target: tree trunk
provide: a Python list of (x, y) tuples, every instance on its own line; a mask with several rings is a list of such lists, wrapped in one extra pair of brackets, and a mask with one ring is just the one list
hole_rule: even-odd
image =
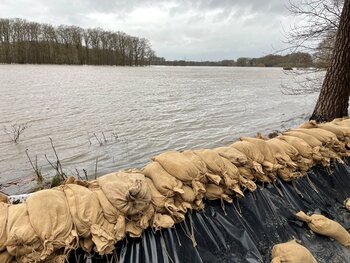
[(334, 118), (343, 117), (348, 115), (348, 111), (350, 91), (350, 0), (345, 0), (337, 33), (333, 56), (330, 67), (327, 71), (314, 111), (310, 119), (320, 122), (333, 120)]

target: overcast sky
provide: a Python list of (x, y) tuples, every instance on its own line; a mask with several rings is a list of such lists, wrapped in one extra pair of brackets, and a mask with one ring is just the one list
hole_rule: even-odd
[(61, 24), (74, 25), (86, 28), (91, 27), (99, 27), (110, 30), (123, 31), (128, 34), (149, 39), (158, 56), (162, 56), (169, 60), (176, 59), (199, 60), (211, 60), (236, 59), (241, 56), (256, 57), (272, 53), (283, 46), (284, 35), (283, 31), (288, 29), (293, 20), (288, 15), (287, 7), (288, 0), (0, 0), (0, 18), (7, 18), (18, 17), (33, 21), (57, 25)]

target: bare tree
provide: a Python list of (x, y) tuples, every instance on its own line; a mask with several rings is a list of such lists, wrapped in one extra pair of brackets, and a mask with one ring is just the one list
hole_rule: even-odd
[(10, 127), (4, 127), (4, 131), (10, 138), (13, 142), (17, 143), (19, 139), (21, 134), (30, 126), (26, 123), (19, 124), (15, 123), (15, 124), (10, 125)]
[(335, 118), (340, 117), (347, 116), (348, 114), (349, 99), (350, 93), (350, 0), (345, 0), (336, 37), (333, 54), (330, 67), (327, 71), (318, 100), (313, 113), (310, 119), (318, 121), (330, 121)]
[(344, 0), (300, 0), (302, 1), (289, 0), (289, 12), (294, 15), (297, 22), (287, 33), (287, 38), (288, 50), (294, 52), (301, 51), (313, 54), (313, 57), (316, 68), (312, 71), (294, 73), (294, 72), (289, 73), (295, 75), (295, 81), (299, 85), (287, 86), (282, 84), (282, 92), (286, 94), (295, 95), (319, 92), (321, 87), (324, 75), (324, 71), (329, 67), (332, 56), (334, 45), (336, 32), (337, 32)]

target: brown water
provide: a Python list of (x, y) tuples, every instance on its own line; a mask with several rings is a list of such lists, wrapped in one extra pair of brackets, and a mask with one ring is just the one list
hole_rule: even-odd
[[(142, 167), (153, 156), (165, 150), (210, 147), (228, 144), (243, 135), (252, 135), (258, 131), (265, 133), (294, 126), (307, 118), (315, 104), (315, 95), (299, 96), (285, 96), (280, 91), (280, 83), (293, 83), (293, 78), (289, 75), (285, 75), (281, 68), (236, 68), (214, 67), (149, 67), (141, 68), (90, 66), (72, 66), (0, 65), (0, 190), (6, 193), (27, 192), (33, 185), (34, 174), (25, 153), (26, 148), (34, 159), (36, 154), (44, 176), (49, 177), (55, 174), (45, 158), (45, 153), (50, 160), (55, 160), (49, 138), (51, 137), (67, 174), (75, 174), (77, 168), (82, 175), (82, 169), (87, 169), (89, 177), (94, 177), (96, 159), (98, 158), (97, 175), (125, 168)], [(3, 129), (14, 123), (28, 123), (29, 127), (23, 132), (17, 145), (10, 141)], [(101, 147), (93, 133), (104, 143)], [(102, 132), (107, 139), (105, 143)]]

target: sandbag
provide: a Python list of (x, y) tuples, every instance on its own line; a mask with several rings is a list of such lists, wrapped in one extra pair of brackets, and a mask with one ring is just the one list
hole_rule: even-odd
[(157, 213), (156, 213), (154, 217), (153, 224), (153, 228), (156, 230), (160, 230), (163, 228), (172, 228), (175, 223), (173, 219), (168, 215)]
[[(276, 163), (276, 159), (270, 146), (266, 141), (258, 138), (245, 137), (241, 137), (240, 140), (243, 141), (247, 141), (253, 143), (259, 150), (264, 156), (264, 161), (267, 162), (271, 163), (273, 165), (277, 164)], [(274, 170), (274, 167), (272, 167), (270, 171)]]
[(272, 251), (272, 256), (271, 254), (272, 259), (271, 263), (317, 263), (316, 259), (313, 256), (309, 250), (303, 246), (299, 244), (294, 240), (288, 242), (279, 244), (273, 246)]
[(8, 208), (8, 219), (6, 228), (7, 234), (6, 248), (10, 255), (15, 256), (17, 260), (27, 262), (33, 262), (41, 260), (41, 253), (44, 249), (41, 241), (39, 236), (35, 232), (30, 222), (26, 203), (22, 203), (15, 205), (10, 205)]
[(146, 176), (144, 177), (150, 178), (157, 189), (161, 194), (167, 197), (172, 197), (177, 193), (182, 194), (183, 192), (182, 188), (183, 184), (182, 182), (171, 175), (166, 171), (164, 169), (158, 162), (151, 162), (142, 169), (142, 173)]
[(136, 222), (132, 221), (128, 221), (126, 224), (126, 232), (129, 236), (133, 238), (137, 238), (141, 237), (142, 233), (143, 233), (143, 229), (139, 226), (138, 226)]
[(192, 204), (196, 198), (196, 196), (192, 188), (186, 185), (183, 186), (184, 193), (180, 195), (183, 200), (188, 203)]
[(314, 128), (312, 129), (296, 129), (296, 131), (299, 131), (313, 136), (320, 141), (325, 145), (328, 144), (332, 145), (335, 143), (339, 143), (339, 142), (335, 134), (331, 132), (318, 128)]
[(36, 192), (29, 196), (25, 203), (27, 207), (30, 223), (36, 233), (40, 238), (44, 248), (40, 256), (43, 261), (57, 249), (64, 248), (66, 254), (71, 250), (76, 249), (78, 245), (78, 237), (74, 228), (67, 201), (65, 195), (61, 189), (57, 188), (47, 190), (43, 190)]
[(288, 143), (298, 150), (299, 153), (305, 158), (312, 159), (313, 157), (313, 148), (306, 142), (304, 140), (297, 137), (290, 136), (286, 135), (281, 135), (283, 136), (279, 136), (279, 139), (286, 141)]
[(350, 248), (350, 234), (338, 223), (325, 217), (325, 216), (317, 214), (314, 214), (310, 216), (306, 215), (304, 212), (300, 211), (296, 215), (299, 219), (307, 223), (311, 230), (315, 232), (316, 233), (330, 237), (334, 239), (340, 243), (341, 244), (348, 248)]
[(228, 203), (232, 203), (233, 200), (226, 194), (225, 195), (225, 190), (220, 186), (218, 186), (214, 184), (209, 184), (205, 187), (207, 187), (207, 192), (206, 190), (205, 197), (209, 200), (224, 200), (228, 202)]
[(317, 128), (318, 126), (316, 122), (317, 121), (312, 120), (310, 121), (308, 121), (300, 125), (298, 128), (302, 128), (306, 129)]
[(199, 171), (201, 175), (205, 175), (209, 172), (208, 171), (207, 167), (205, 163), (199, 156), (194, 153), (194, 151), (188, 150), (181, 153), (185, 156), (185, 157), (189, 159), (189, 160)]
[(7, 240), (7, 231), (6, 231), (8, 216), (8, 209), (9, 205), (4, 203), (1, 203), (0, 201), (0, 251), (3, 251), (5, 248), (5, 244)]
[(218, 148), (214, 148), (213, 150), (221, 156), (227, 159), (231, 162), (237, 166), (241, 166), (245, 165), (248, 161), (248, 160), (247, 156), (243, 154), (243, 153), (232, 147), (220, 147)]
[(261, 152), (253, 143), (246, 141), (238, 141), (234, 143), (231, 146), (244, 154), (250, 159), (257, 162), (257, 163), (262, 164), (264, 161), (264, 156)]
[(300, 131), (295, 130), (291, 130), (291, 131), (284, 132), (283, 135), (294, 136), (292, 137), (297, 137), (304, 140), (306, 142), (313, 148), (316, 147), (320, 147), (322, 146), (322, 142), (313, 136), (309, 134), (304, 133)]
[(292, 161), (291, 157), (286, 153), (285, 147), (286, 148), (279, 138), (275, 138), (266, 141), (267, 143), (270, 147), (278, 163), (284, 166), (287, 166), (295, 168), (298, 166)]
[[(155, 207), (155, 211), (161, 211), (165, 212), (166, 211), (171, 214), (178, 210), (174, 203), (174, 199), (169, 197), (165, 197), (165, 196), (161, 194), (155, 186), (153, 182), (150, 178), (146, 178), (146, 179), (149, 189), (151, 196), (151, 202), (154, 207)], [(183, 195), (185, 193), (184, 189), (183, 191)]]
[(6, 250), (1, 252), (1, 249), (0, 251), (0, 262), (3, 263), (15, 263), (15, 261), (12, 255), (9, 254), (7, 250), (6, 252)]
[(212, 150), (206, 149), (204, 150), (195, 150), (194, 153), (202, 159), (202, 160), (206, 165), (209, 170), (214, 174), (222, 176), (225, 171), (225, 165), (222, 159), (219, 154)]
[(350, 211), (350, 198), (347, 198), (344, 202), (344, 204), (347, 210)]
[(345, 127), (338, 126), (334, 124), (330, 123), (320, 123), (322, 124), (318, 124), (318, 127), (322, 129), (326, 130), (335, 134), (339, 140), (343, 141), (347, 135), (350, 130), (345, 128)]
[(147, 208), (151, 201), (151, 197), (147, 183), (144, 175), (139, 173), (128, 173), (121, 171), (120, 172), (108, 174), (101, 177), (97, 178), (97, 180), (102, 190), (112, 205), (121, 212), (125, 215), (132, 215), (140, 213)]
[(0, 203), (8, 203), (8, 201), (9, 201), (7, 196), (4, 194), (0, 192)]
[[(72, 184), (67, 184), (62, 188), (66, 197), (75, 227), (79, 237), (85, 239), (83, 244), (92, 244), (91, 241), (95, 244), (95, 251), (102, 255), (107, 254), (112, 252), (116, 242), (114, 230), (114, 225), (110, 223), (104, 218), (102, 209), (96, 195), (91, 191), (83, 186)], [(83, 247), (84, 251), (90, 252), (92, 247)]]
[(200, 178), (200, 173), (199, 171), (192, 162), (182, 154), (180, 152), (174, 151), (169, 151), (152, 158), (152, 160), (157, 162), (171, 175), (183, 182), (191, 182), (192, 180)]
[[(98, 181), (94, 180), (89, 182), (88, 187), (95, 195), (98, 200), (102, 210), (104, 216), (109, 223), (114, 224), (121, 220), (121, 217), (125, 218), (124, 217), (119, 210), (116, 209), (107, 198), (106, 196), (100, 187)], [(119, 240), (119, 238), (116, 239)]]

